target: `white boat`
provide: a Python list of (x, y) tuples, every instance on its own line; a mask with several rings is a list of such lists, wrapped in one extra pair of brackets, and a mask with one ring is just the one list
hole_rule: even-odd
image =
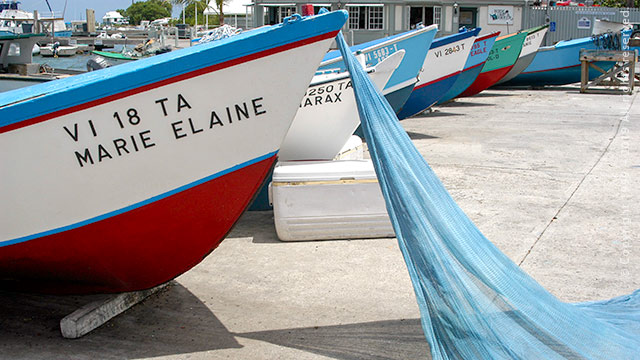
[(56, 57), (61, 56), (66, 57), (73, 56), (79, 51), (79, 47), (76, 45), (60, 45), (58, 42), (53, 44), (48, 44), (45, 46), (40, 47), (40, 55), (44, 57), (52, 57), (52, 56)]
[[(31, 33), (35, 31), (34, 27), (34, 14), (20, 9), (18, 7), (19, 1), (10, 1), (6, 7), (0, 13), (0, 36), (15, 34)], [(66, 25), (63, 20), (38, 16), (44, 32), (51, 34), (53, 30), (53, 35), (59, 37), (70, 37), (72, 32), (66, 28)], [(53, 29), (51, 29), (51, 24), (53, 24)]]
[[(348, 72), (328, 72), (315, 75), (301, 103), (295, 118), (280, 149), (279, 156), (279, 161), (302, 160), (331, 160), (338, 154), (342, 147), (360, 124), (356, 102)], [(370, 77), (379, 90), (383, 89), (404, 57), (405, 51), (400, 49), (369, 70)]]
[(168, 281), (193, 267), (217, 247), (249, 204), (275, 162), (278, 151), (318, 65), (347, 18), (346, 10), (302, 18), (298, 15), (285, 19), (283, 24), (258, 28), (233, 37), (51, 82), (0, 94), (0, 163), (2, 167), (0, 186), (0, 284), (53, 292), (120, 292), (146, 289)]

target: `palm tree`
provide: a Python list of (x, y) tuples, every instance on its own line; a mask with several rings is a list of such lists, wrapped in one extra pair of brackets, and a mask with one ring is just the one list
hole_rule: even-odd
[(205, 10), (208, 5), (208, 1), (206, 0), (170, 0), (173, 4), (177, 4), (175, 5), (181, 4), (183, 8), (183, 24), (185, 21), (185, 8), (191, 5), (194, 5), (194, 11), (195, 19), (194, 23), (197, 27), (197, 15), (198, 9), (200, 9)]
[[(223, 6), (226, 2), (227, 4), (229, 0), (215, 0), (216, 5), (218, 14), (219, 14), (219, 24), (222, 25), (224, 24), (224, 13)], [(205, 6), (209, 7), (209, 3)], [(214, 11), (216, 10), (215, 8)]]

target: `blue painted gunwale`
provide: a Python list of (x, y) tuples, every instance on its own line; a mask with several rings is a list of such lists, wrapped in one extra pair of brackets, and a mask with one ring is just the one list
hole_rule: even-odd
[[(254, 29), (226, 39), (179, 50), (100, 70), (7, 92), (0, 94), (0, 133), (46, 120), (60, 112), (76, 112), (80, 106), (90, 107), (97, 103), (104, 103), (130, 94), (136, 93), (211, 71), (292, 48), (335, 36), (337, 32), (328, 29), (339, 29), (348, 17), (346, 11), (336, 11), (326, 14), (303, 18), (299, 21)], [(290, 27), (295, 27), (297, 31), (289, 31)]]
[(476, 40), (476, 42), (485, 41), (484, 45), (487, 50), (483, 53), (474, 56), (470, 53), (469, 57), (462, 72), (456, 81), (449, 90), (436, 104), (441, 104), (456, 97), (466, 90), (475, 80), (481, 72), (482, 68), (488, 57), (492, 47), (500, 33), (501, 32), (494, 32)]

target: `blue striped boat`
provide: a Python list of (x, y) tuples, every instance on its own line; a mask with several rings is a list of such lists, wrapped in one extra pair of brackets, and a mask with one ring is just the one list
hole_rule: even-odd
[(466, 31), (436, 39), (432, 42), (431, 47), (423, 65), (418, 84), (415, 86), (409, 98), (398, 113), (398, 119), (401, 120), (420, 113), (432, 106), (447, 93), (456, 81), (463, 69), (473, 45), (474, 41), (480, 30), (478, 27), (477, 29)]
[[(436, 24), (418, 29), (368, 42), (350, 47), (351, 51), (363, 57), (367, 67), (372, 67), (379, 63), (392, 54), (400, 50), (405, 50), (405, 55), (402, 61), (383, 90), (382, 93), (395, 111), (399, 110), (407, 100), (418, 80), (418, 76), (437, 30)], [(320, 69), (336, 69), (346, 70), (339, 51), (332, 51), (327, 54), (320, 65)]]

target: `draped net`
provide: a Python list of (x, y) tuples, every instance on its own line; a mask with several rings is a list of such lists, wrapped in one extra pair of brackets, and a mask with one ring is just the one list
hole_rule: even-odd
[(349, 51), (343, 37), (340, 33), (336, 40), (351, 76), (363, 130), (391, 220), (411, 278), (421, 313), (423, 331), (430, 346), (432, 359), (640, 359), (640, 291), (606, 301), (573, 304), (560, 301), (542, 287), (492, 244), (460, 209), (401, 127), (393, 110), (370, 82), (366, 74)]

